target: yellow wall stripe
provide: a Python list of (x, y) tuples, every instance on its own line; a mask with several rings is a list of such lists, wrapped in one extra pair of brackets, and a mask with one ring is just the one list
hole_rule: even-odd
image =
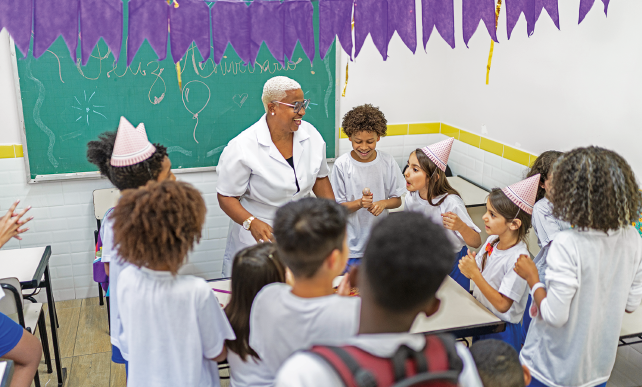
[(481, 137), (475, 134), (470, 133), (462, 130), (460, 130), (460, 135), (459, 140), (463, 142), (473, 146), (479, 148), (481, 140)]
[(503, 157), (503, 155), (504, 145), (495, 141), (487, 139), (488, 138), (481, 138), (480, 147), (481, 149), (486, 151), (497, 155), (501, 157)]
[(513, 161), (522, 165), (529, 166), (530, 164), (530, 155), (527, 153), (505, 145), (504, 148), (504, 153), (503, 157), (509, 160)]
[(454, 127), (446, 124), (441, 123), (441, 133), (446, 135), (450, 137), (454, 137), (455, 139), (459, 139), (460, 131), (460, 129)]
[(409, 134), (436, 134), (440, 133), (441, 122), (436, 122), (434, 123), (415, 123), (409, 125)]
[(398, 124), (394, 125), (388, 125), (387, 128), (387, 135), (392, 135), (390, 136), (399, 135), (407, 135), (408, 133), (408, 124)]

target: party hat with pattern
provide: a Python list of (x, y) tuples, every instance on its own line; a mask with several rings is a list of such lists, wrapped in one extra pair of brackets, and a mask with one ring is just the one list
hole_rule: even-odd
[(136, 128), (125, 118), (121, 117), (118, 130), (110, 163), (112, 166), (121, 167), (133, 165), (141, 162), (152, 156), (156, 150), (155, 146), (148, 141), (144, 125), (142, 122)]
[(502, 190), (510, 200), (527, 213), (532, 215), (534, 205), (540, 180), (540, 174), (537, 174), (519, 182), (504, 188)]
[(436, 164), (438, 168), (445, 172), (452, 146), (454, 142), (454, 138), (451, 137), (447, 139), (431, 145), (421, 148), (426, 155), (432, 161)]

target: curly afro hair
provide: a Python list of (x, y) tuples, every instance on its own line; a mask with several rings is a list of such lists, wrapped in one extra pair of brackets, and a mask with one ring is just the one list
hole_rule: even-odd
[(546, 194), (546, 190), (542, 186), (549, 177), (549, 173), (550, 173), (555, 162), (563, 153), (558, 151), (551, 150), (543, 153), (536, 159), (531, 168), (527, 174), (526, 178), (532, 177), (537, 174), (540, 174), (540, 180), (537, 193), (536, 202), (543, 198)]
[(166, 147), (159, 144), (155, 144), (156, 150), (151, 157), (137, 164), (123, 167), (114, 167), (110, 163), (116, 137), (116, 132), (105, 132), (100, 135), (98, 141), (90, 141), (87, 146), (87, 158), (90, 163), (94, 164), (98, 167), (101, 174), (109, 179), (114, 186), (120, 190), (137, 188), (144, 185), (151, 180), (156, 180), (159, 174), (162, 170), (162, 163), (168, 154)]
[(629, 165), (621, 156), (614, 152), (603, 148), (591, 146), (572, 150), (558, 159), (553, 168), (552, 185), (550, 196), (553, 207), (553, 216), (568, 222), (578, 228), (606, 231), (620, 229), (631, 224), (637, 220), (642, 206), (642, 196), (634, 175)]
[(347, 136), (350, 137), (359, 132), (364, 131), (373, 132), (382, 137), (386, 136), (387, 132), (387, 121), (384, 114), (378, 108), (370, 104), (365, 104), (354, 108), (344, 115), (342, 123), (342, 129)]
[(189, 250), (193, 248), (194, 243), (200, 241), (202, 226), (205, 220), (206, 205), (199, 191), (187, 183), (167, 180), (159, 183), (150, 181), (146, 186), (137, 189), (125, 190), (112, 214), (113, 219), (114, 241), (122, 260), (140, 267), (156, 268), (160, 265), (167, 265), (172, 273), (176, 274), (183, 263)]

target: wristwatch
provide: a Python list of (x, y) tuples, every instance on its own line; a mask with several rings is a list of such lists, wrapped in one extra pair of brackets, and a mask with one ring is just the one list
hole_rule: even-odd
[(244, 221), (242, 225), (245, 230), (249, 230), (252, 222), (255, 218), (254, 216), (250, 216), (249, 218)]

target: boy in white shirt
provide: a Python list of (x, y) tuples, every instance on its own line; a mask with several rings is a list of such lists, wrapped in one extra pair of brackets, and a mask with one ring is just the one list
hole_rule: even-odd
[(183, 182), (165, 181), (160, 183), (152, 182), (139, 189), (125, 191), (113, 213), (114, 241), (122, 258), (130, 264), (121, 271), (118, 292), (121, 329), (119, 340), (121, 353), (129, 364), (127, 386), (168, 386), (220, 387), (217, 362), (226, 359), (225, 340), (236, 338), (212, 290), (203, 279), (188, 275), (177, 275), (189, 251), (200, 238), (206, 212), (204, 200), (196, 189)]
[[(437, 312), (441, 301), (435, 297), (437, 290), (453, 266), (455, 255), (442, 226), (435, 224), (421, 214), (405, 212), (385, 219), (375, 225), (366, 248), (362, 264), (351, 269), (350, 277), (359, 288), (361, 299), (359, 334), (355, 337), (333, 342), (350, 354), (360, 352), (359, 360), (366, 357), (391, 358), (402, 345), (423, 354), (427, 341), (431, 343), (427, 349), (435, 356), (446, 356), (439, 348), (431, 349), (434, 337), (408, 333), (417, 315), (422, 312), (429, 316)], [(299, 352), (288, 359), (278, 373), (276, 385), (280, 387), (318, 387), (348, 385), (325, 356), (321, 357), (319, 350), (327, 347), (315, 347), (312, 352)], [(456, 370), (458, 377), (454, 382), (463, 387), (483, 386), (468, 348), (459, 343), (455, 344), (453, 336), (445, 336), (442, 343), (454, 345), (453, 356), (443, 360), (450, 370)], [(360, 369), (375, 377), (377, 383), (372, 385), (384, 386), (388, 385), (381, 376), (388, 367), (366, 367), (362, 362)], [(442, 362), (437, 360), (431, 367)]]
[[(260, 291), (253, 302), (250, 317), (250, 332), (249, 343), (261, 359), (254, 379), (257, 386), (272, 386), (278, 370), (286, 359), (294, 352), (324, 340), (344, 340), (357, 333), (360, 299), (335, 294), (332, 284), (334, 278), (343, 272), (348, 258), (348, 250), (346, 238), (346, 211), (342, 206), (331, 200), (308, 198), (289, 203), (277, 210), (274, 224), (274, 232), (279, 256), (294, 276), (294, 286), (281, 283), (270, 284)], [(340, 288), (346, 287), (345, 281)]]
[[(347, 234), (350, 252), (348, 266), (358, 263), (363, 255), (370, 231), (377, 217), (383, 218), (388, 215), (388, 210), (397, 208), (402, 204), (401, 197), (405, 191), (405, 180), (397, 163), (391, 155), (375, 149), (380, 138), (386, 136), (387, 121), (383, 113), (376, 107), (366, 104), (351, 109), (343, 118), (342, 129), (351, 142), (353, 150), (336, 158), (331, 176), (331, 182), (336, 201), (346, 207), (349, 213)], [(369, 193), (363, 192), (368, 187)]]

